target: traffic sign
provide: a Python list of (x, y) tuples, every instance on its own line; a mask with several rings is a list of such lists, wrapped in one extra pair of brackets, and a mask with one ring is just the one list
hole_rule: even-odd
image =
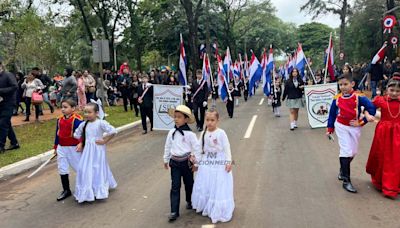
[(108, 40), (94, 40), (93, 42), (92, 40), (93, 58), (93, 62), (96, 63), (110, 62), (109, 41), (108, 43)]

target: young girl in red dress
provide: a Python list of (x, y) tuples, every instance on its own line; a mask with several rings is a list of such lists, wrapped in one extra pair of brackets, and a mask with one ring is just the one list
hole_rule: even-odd
[[(375, 133), (368, 160), (366, 168), (367, 173), (371, 174), (372, 183), (377, 189), (382, 191), (385, 196), (391, 198), (395, 198), (400, 192), (400, 110), (400, 73), (395, 73), (393, 77), (389, 82), (387, 86), (387, 92), (385, 96), (377, 96), (373, 102), (375, 106), (381, 110), (381, 118), (376, 127)], [(375, 119), (373, 117), (369, 117), (370, 122)]]

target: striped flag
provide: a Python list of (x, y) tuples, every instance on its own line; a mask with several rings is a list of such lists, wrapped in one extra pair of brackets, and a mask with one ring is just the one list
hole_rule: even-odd
[(333, 47), (332, 34), (331, 32), (328, 48), (326, 51), (326, 57), (325, 62), (326, 66), (325, 73), (325, 79), (327, 75), (327, 73), (329, 73), (332, 82), (335, 78), (334, 66), (333, 68), (334, 62), (334, 56)]
[(376, 54), (373, 58), (371, 64), (375, 64), (383, 60), (384, 59), (387, 45), (387, 41), (386, 40), (381, 48)]
[(212, 76), (211, 68), (210, 65), (210, 61), (207, 53), (204, 53), (203, 64), (202, 72), (203, 78), (203, 82), (207, 82), (207, 84), (210, 91), (213, 83), (211, 78)]
[(180, 34), (180, 50), (179, 67), (179, 80), (181, 85), (185, 86), (187, 85), (186, 68), (186, 57), (184, 45), (183, 41), (182, 34)]

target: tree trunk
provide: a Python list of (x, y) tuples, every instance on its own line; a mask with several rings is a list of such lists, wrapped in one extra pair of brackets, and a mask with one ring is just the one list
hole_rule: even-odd
[(197, 33), (198, 27), (198, 19), (200, 15), (202, 0), (198, 0), (196, 8), (194, 11), (193, 8), (192, 0), (180, 0), (181, 3), (185, 10), (186, 15), (188, 24), (189, 32), (189, 44), (190, 56), (193, 72), (193, 77), (195, 74), (195, 72), (198, 68), (198, 58), (199, 54), (198, 49), (198, 37)]
[(142, 52), (141, 48), (137, 47), (136, 54), (137, 70), (140, 72), (142, 72)]
[(91, 44), (94, 39), (89, 25), (87, 17), (85, 13), (83, 5), (81, 1), (82, 0), (76, 0), (78, 7), (82, 15), (83, 20), (87, 34), (90, 42), (90, 46)]
[[(205, 20), (206, 26), (206, 50), (208, 57), (211, 58), (211, 42), (210, 31), (209, 25), (211, 20), (210, 16), (209, 7), (209, 1), (211, 0), (206, 0), (206, 22)], [(211, 60), (210, 58), (210, 62), (211, 62)]]
[(340, 15), (341, 24), (340, 25), (340, 40), (339, 47), (340, 53), (344, 53), (345, 38), (346, 20), (347, 15), (348, 11), (348, 5), (347, 0), (344, 0), (342, 3), (342, 7)]

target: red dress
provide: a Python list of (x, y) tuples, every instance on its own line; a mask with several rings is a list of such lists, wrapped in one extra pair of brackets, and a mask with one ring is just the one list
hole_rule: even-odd
[(372, 183), (377, 189), (382, 190), (383, 194), (390, 197), (396, 197), (400, 192), (400, 115), (400, 100), (393, 100), (387, 96), (383, 97), (379, 95), (373, 102), (376, 107), (381, 109), (381, 120), (377, 125), (366, 168), (367, 173), (371, 174)]

